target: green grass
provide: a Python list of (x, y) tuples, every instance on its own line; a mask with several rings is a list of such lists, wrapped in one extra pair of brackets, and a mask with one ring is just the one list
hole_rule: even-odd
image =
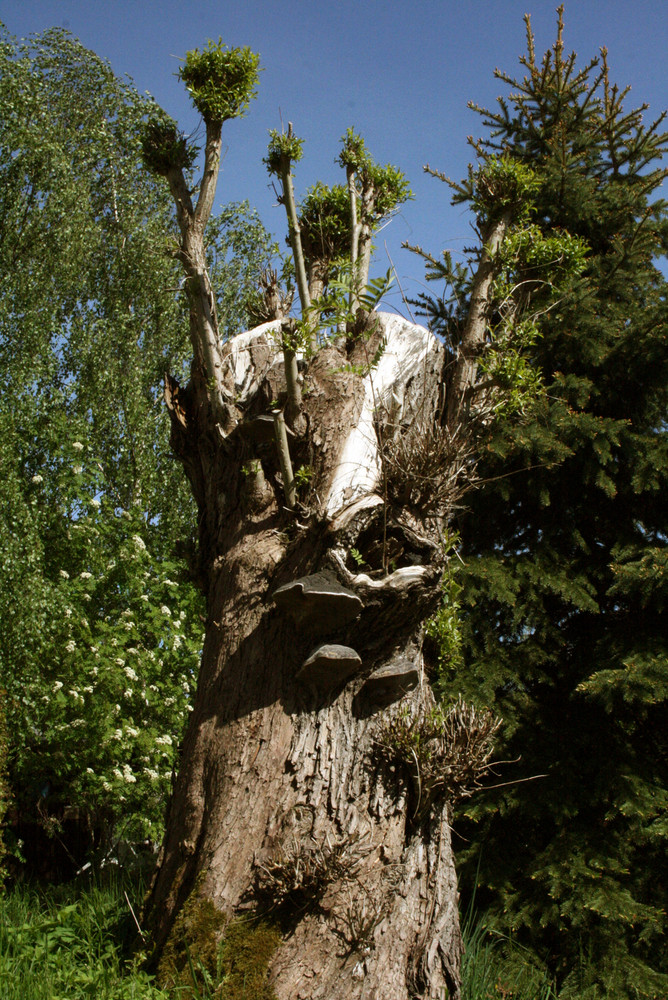
[[(200, 988), (158, 990), (152, 977), (126, 958), (126, 946), (136, 932), (126, 893), (137, 913), (141, 896), (141, 885), (124, 883), (118, 878), (103, 885), (64, 886), (35, 888), (20, 886), (0, 894), (0, 999), (7, 1000), (166, 1000), (205, 1000), (215, 995), (215, 985), (191, 971)], [(525, 950), (506, 938), (487, 932), (482, 923), (469, 916), (463, 921), (462, 931), (466, 949), (462, 967), (462, 1000), (558, 1000), (558, 995), (546, 973)], [(576, 1000), (577, 993), (567, 994)]]
[(469, 914), (462, 922), (462, 935), (465, 948), (461, 971), (462, 979), (461, 1000), (560, 1000), (547, 971), (539, 965), (533, 955), (506, 937), (489, 932), (481, 921)]
[(132, 934), (131, 915), (120, 880), (104, 886), (31, 888), (17, 887), (0, 896), (0, 997), (4, 1000), (79, 1000), (84, 997), (102, 1000), (167, 1000), (168, 994), (156, 988), (148, 975), (123, 959), (123, 947)]

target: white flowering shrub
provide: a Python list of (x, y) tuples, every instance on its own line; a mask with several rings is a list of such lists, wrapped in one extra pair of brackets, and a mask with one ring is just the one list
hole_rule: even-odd
[[(5, 689), (10, 748), (9, 775), (19, 810), (33, 811), (57, 819), (66, 807), (75, 807), (103, 829), (107, 839), (118, 835), (130, 840), (159, 839), (183, 730), (192, 703), (203, 637), (202, 600), (178, 563), (153, 553), (160, 545), (159, 527), (151, 524), (138, 506), (124, 512), (115, 507), (98, 466), (80, 439), (61, 448), (61, 462), (41, 471), (23, 470), (24, 503), (14, 496), (16, 513), (23, 521), (2, 558), (0, 585), (0, 687)], [(22, 593), (12, 598), (12, 573)]]

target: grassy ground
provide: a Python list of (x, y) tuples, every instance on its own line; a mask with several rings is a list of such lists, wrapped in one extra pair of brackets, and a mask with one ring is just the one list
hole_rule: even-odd
[[(187, 1000), (179, 991), (168, 993), (157, 988), (151, 977), (125, 958), (125, 947), (136, 930), (128, 902), (137, 910), (142, 889), (116, 879), (99, 886), (64, 886), (41, 889), (18, 887), (0, 895), (0, 1000), (81, 1000), (88, 997), (97, 1000)], [(464, 922), (466, 949), (463, 967), (462, 1000), (558, 1000), (541, 970), (517, 949), (508, 949), (508, 943), (491, 938), (470, 919)]]
[(462, 932), (465, 948), (461, 971), (462, 977), (462, 1000), (559, 1000), (559, 995), (554, 989), (550, 979), (543, 968), (536, 964), (535, 959), (527, 952), (501, 936), (495, 937), (486, 932), (481, 923), (469, 916), (463, 921)]
[(132, 932), (130, 911), (124, 895), (125, 888), (116, 880), (104, 886), (88, 886), (77, 889), (66, 886), (41, 890), (23, 887), (7, 891), (0, 899), (0, 997), (4, 1000), (77, 1000), (94, 997), (100, 1000), (166, 1000), (167, 994), (157, 989), (145, 973), (123, 961), (123, 947)]

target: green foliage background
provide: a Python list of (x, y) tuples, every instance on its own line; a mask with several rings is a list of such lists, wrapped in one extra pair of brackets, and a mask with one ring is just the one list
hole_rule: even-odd
[[(548, 246), (553, 236), (579, 239), (587, 249), (584, 265), (562, 279), (555, 299), (553, 283), (564, 256), (515, 255), (499, 289), (536, 315), (536, 335), (522, 345), (524, 361), (545, 387), (522, 417), (493, 421), (479, 470), (486, 486), (473, 494), (459, 525), (466, 568), (460, 576), (462, 655), (444, 667), (443, 685), (491, 708), (505, 718), (505, 734), (497, 757), (517, 762), (500, 773), (509, 786), (474, 799), (458, 813), (459, 867), (463, 891), (485, 909), (488, 926), (511, 935), (549, 967), (565, 997), (662, 997), (668, 994), (666, 927), (668, 760), (667, 740), (668, 652), (662, 615), (665, 607), (668, 360), (666, 280), (657, 263), (668, 247), (667, 204), (655, 195), (665, 175), (658, 162), (668, 143), (660, 124), (625, 106), (626, 93), (611, 85), (604, 55), (581, 69), (564, 52), (560, 28), (558, 41), (542, 62), (535, 60), (531, 33), (520, 79), (498, 74), (509, 90), (493, 111), (479, 110), (487, 132), (476, 148), (484, 168), (492, 157), (509, 156), (532, 171), (536, 180), (521, 244)], [(431, 303), (432, 316), (455, 349), (469, 276), (451, 267), (449, 293)], [(474, 184), (456, 186), (456, 195), (485, 214)]]
[[(5, 688), (13, 817), (36, 820), (57, 835), (65, 809), (77, 809), (101, 829), (106, 849), (114, 837), (159, 839), (182, 729), (191, 703), (203, 633), (202, 602), (189, 570), (196, 514), (181, 470), (171, 457), (161, 387), (164, 371), (187, 377), (191, 349), (168, 191), (145, 172), (141, 160), (141, 129), (156, 107), (64, 32), (55, 29), (22, 44), (3, 32), (0, 41), (0, 358), (6, 388), (0, 400), (0, 470), (4, 498), (0, 528), (0, 687)], [(244, 298), (273, 248), (254, 211), (245, 204), (227, 206), (210, 226), (210, 263), (226, 334), (246, 326)]]

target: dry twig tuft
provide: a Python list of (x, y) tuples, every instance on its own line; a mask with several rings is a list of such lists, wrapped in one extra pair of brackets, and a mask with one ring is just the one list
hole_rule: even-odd
[(378, 754), (390, 765), (403, 765), (413, 781), (417, 798), (415, 817), (424, 816), (436, 799), (454, 801), (468, 797), (482, 786), (481, 781), (491, 772), (494, 738), (503, 721), (488, 710), (480, 711), (460, 698), (447, 711), (437, 707), (428, 713), (413, 716), (407, 711), (386, 720), (377, 738)]
[(320, 844), (312, 838), (305, 840), (294, 837), (275, 857), (264, 863), (256, 863), (255, 896), (273, 909), (305, 905), (320, 898), (331, 883), (353, 879), (360, 863), (372, 848), (358, 837), (349, 837), (333, 841), (328, 836)]
[(384, 442), (383, 457), (388, 499), (400, 507), (407, 508), (420, 517), (448, 517), (460, 503), (463, 497), (476, 483), (473, 439), (460, 426), (452, 430), (427, 420), (415, 420), (409, 427)]

